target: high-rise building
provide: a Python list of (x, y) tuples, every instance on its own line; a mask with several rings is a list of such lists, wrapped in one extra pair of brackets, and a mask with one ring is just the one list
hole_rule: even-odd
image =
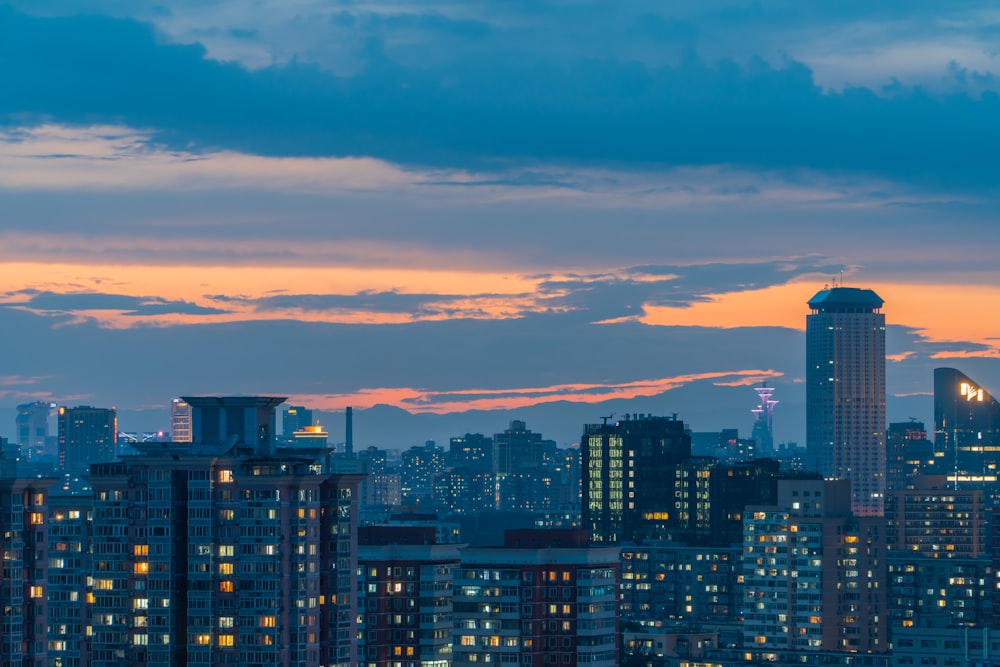
[(94, 492), (91, 667), (109, 667), (127, 664), (188, 665), (296, 665), (300, 667), (352, 667), (357, 666), (355, 589), (358, 476), (332, 474), (327, 466), (327, 450), (275, 446), (275, 408), (284, 399), (267, 397), (184, 397), (192, 408), (192, 443), (135, 443), (136, 455), (125, 455), (120, 462), (94, 464), (88, 477)]
[(57, 487), (51, 487), (48, 499), (48, 559), (49, 563), (48, 590), (49, 610), (48, 657), (50, 666), (56, 665), (86, 667), (90, 665), (90, 642), (85, 639), (92, 624), (91, 605), (88, 599), (89, 586), (88, 581), (94, 574), (91, 561), (92, 532), (91, 528), (93, 501), (92, 495), (67, 493)]
[(562, 530), (506, 530), (503, 547), (480, 548), (472, 546), (461, 551), (461, 564), (455, 576), (453, 663), (454, 667), (471, 667), (484, 664), (512, 664), (534, 667), (546, 665), (586, 665), (590, 667), (613, 667), (618, 665), (618, 612), (616, 583), (618, 578), (618, 549), (614, 547), (588, 547), (586, 531)]
[(883, 521), (876, 517), (855, 517), (851, 512), (850, 482), (846, 480), (788, 479), (778, 481), (778, 499), (776, 504), (748, 507), (744, 516), (744, 546), (742, 564), (744, 595), (743, 645), (747, 649), (881, 653), (889, 650), (886, 611), (886, 555)]
[(371, 526), (359, 528), (358, 584), (359, 600), (359, 664), (363, 667), (378, 667), (397, 664), (427, 667), (447, 667), (451, 666), (452, 646), (453, 574), (459, 563), (459, 545), (454, 543), (438, 543), (434, 526)]
[(191, 407), (187, 402), (180, 398), (174, 398), (171, 402), (171, 441), (179, 443), (188, 443), (192, 441), (192, 416)]
[[(950, 368), (935, 368), (934, 375), (935, 451), (948, 475), (953, 477), (953, 483), (995, 481), (1000, 463), (1000, 403), (978, 383), (956, 369)], [(988, 480), (978, 479), (985, 476), (992, 478)]]
[(58, 412), (59, 444), (59, 461), (61, 470), (68, 474), (77, 474), (85, 472), (88, 466), (94, 463), (114, 461), (117, 453), (117, 425), (116, 410), (86, 406), (71, 408), (60, 406)]
[(55, 404), (37, 401), (17, 406), (16, 427), (16, 441), (23, 456), (30, 461), (48, 455), (53, 455), (57, 453), (48, 450), (49, 430), (48, 420)]
[(0, 624), (0, 664), (4, 667), (45, 667), (48, 663), (48, 569), (49, 563), (47, 526), (48, 522), (47, 498), (52, 479), (19, 479), (0, 474), (0, 549), (4, 557), (0, 571), (0, 608), (3, 612)]
[(880, 312), (884, 302), (873, 290), (843, 287), (820, 290), (808, 303), (810, 310), (806, 324), (806, 351), (807, 449), (810, 457), (824, 477), (850, 480), (853, 512), (859, 516), (882, 516), (886, 484), (885, 413), (885, 316)]
[(627, 540), (637, 543), (646, 538), (660, 538), (675, 527), (678, 520), (674, 483), (677, 465), (691, 457), (691, 441), (682, 421), (673, 418), (642, 415), (627, 416), (619, 422), (587, 425), (581, 441), (582, 495), (583, 525), (595, 543), (612, 544)]

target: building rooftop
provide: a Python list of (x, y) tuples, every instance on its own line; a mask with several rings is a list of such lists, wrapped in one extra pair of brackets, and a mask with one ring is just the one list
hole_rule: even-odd
[(883, 305), (885, 301), (872, 290), (848, 287), (835, 287), (820, 291), (807, 302), (810, 308), (816, 312), (854, 310), (878, 311)]

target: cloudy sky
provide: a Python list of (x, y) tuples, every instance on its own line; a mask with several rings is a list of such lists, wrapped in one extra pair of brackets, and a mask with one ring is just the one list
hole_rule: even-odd
[[(833, 278), (875, 290), (887, 301), (891, 421), (914, 415), (894, 399), (929, 394), (933, 366), (955, 366), (1000, 393), (1000, 219), (1000, 78), (1000, 11), (991, 2), (837, 2), (494, 0), (365, 2), (304, 0), (0, 1), (0, 408), (35, 399), (117, 406), (150, 417), (132, 428), (153, 428), (174, 394), (268, 393), (328, 411), (385, 404), (424, 414), (521, 408), (545, 402), (653, 398), (660, 413), (700, 414), (687, 398), (745, 386), (745, 406), (720, 401), (718, 423), (693, 423), (697, 431), (748, 423), (754, 384), (767, 379), (790, 412), (803, 402), (805, 301)], [(803, 440), (802, 414), (788, 412), (778, 438)]]

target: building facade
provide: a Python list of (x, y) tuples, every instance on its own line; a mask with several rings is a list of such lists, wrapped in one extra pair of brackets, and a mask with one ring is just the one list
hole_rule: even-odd
[(467, 548), (462, 551), (461, 564), (455, 576), (453, 664), (457, 667), (477, 667), (483, 664), (505, 664), (538, 667), (555, 664), (572, 666), (615, 667), (619, 664), (617, 587), (618, 548), (588, 547), (586, 531), (564, 530), (508, 530), (503, 548)]
[(627, 416), (619, 422), (587, 425), (581, 441), (582, 497), (583, 524), (595, 544), (616, 544), (622, 541), (640, 542), (644, 539), (661, 538), (676, 528), (678, 517), (677, 500), (673, 483), (663, 483), (675, 477), (677, 466), (691, 457), (691, 441), (682, 421), (673, 418), (642, 415)]
[(0, 477), (0, 552), (4, 556), (0, 568), (0, 667), (46, 667), (48, 663), (48, 530), (48, 489), (54, 479), (18, 479), (11, 477)]
[(807, 449), (812, 460), (824, 477), (851, 480), (852, 510), (858, 516), (882, 516), (886, 485), (885, 410), (885, 316), (880, 312), (884, 302), (875, 292), (866, 289), (836, 287), (820, 291), (808, 303), (810, 310), (806, 324), (806, 351)]
[(91, 665), (98, 667), (127, 664), (344, 667), (357, 665), (353, 589), (356, 560), (356, 476), (330, 474), (324, 462), (324, 453), (274, 447), (274, 408), (284, 399), (265, 397), (186, 397), (192, 408), (192, 443), (149, 443), (135, 445), (139, 453), (117, 462), (93, 464), (89, 477), (94, 493), (93, 534), (93, 585)]
[(890, 650), (886, 612), (886, 557), (883, 522), (877, 518), (853, 516), (848, 480), (779, 480), (777, 505), (747, 508), (744, 523), (743, 575), (744, 585), (744, 615), (743, 644), (746, 649), (880, 653)]
[(358, 583), (359, 623), (359, 664), (363, 667), (448, 667), (452, 666), (453, 576), (459, 562), (459, 544), (438, 544), (434, 526), (372, 526), (359, 529)]

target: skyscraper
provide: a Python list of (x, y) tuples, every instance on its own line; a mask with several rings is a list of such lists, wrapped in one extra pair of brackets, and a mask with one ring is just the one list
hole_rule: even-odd
[(811, 312), (807, 317), (806, 336), (807, 447), (811, 461), (825, 477), (851, 480), (852, 511), (859, 516), (882, 516), (886, 483), (885, 412), (885, 319), (880, 310), (884, 302), (873, 290), (842, 287), (821, 290), (808, 302)]
[(942, 463), (942, 469), (953, 477), (953, 482), (963, 481), (980, 482), (980, 477), (989, 476), (995, 479), (1000, 461), (1000, 405), (995, 398), (978, 383), (956, 369), (950, 368), (935, 368), (934, 378), (935, 454)]
[(72, 408), (61, 406), (58, 411), (59, 455), (60, 468), (66, 473), (74, 474), (84, 472), (90, 464), (98, 462), (109, 462), (115, 460), (117, 441), (117, 425), (116, 410), (83, 406)]

